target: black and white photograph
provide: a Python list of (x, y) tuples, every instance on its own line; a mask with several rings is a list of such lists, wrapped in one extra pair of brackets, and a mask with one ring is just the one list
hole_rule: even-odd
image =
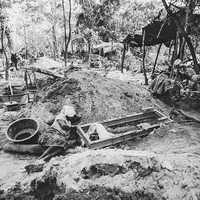
[(200, 0), (0, 0), (0, 200), (200, 200), (200, 11)]

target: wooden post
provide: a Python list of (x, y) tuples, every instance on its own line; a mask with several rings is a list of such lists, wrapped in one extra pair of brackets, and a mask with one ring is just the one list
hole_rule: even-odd
[(174, 62), (177, 58), (178, 46), (179, 32), (177, 31), (174, 45), (174, 50), (172, 55), (171, 64), (172, 66)]
[(148, 85), (148, 81), (146, 73), (145, 64), (145, 53), (146, 55), (145, 48), (145, 31), (143, 28), (143, 37), (142, 41), (143, 51), (143, 64), (142, 62), (144, 76), (145, 78), (145, 85)]
[(38, 85), (36, 76), (34, 71), (32, 71), (34, 77), (34, 81), (36, 85), (37, 90), (39, 90), (39, 86)]
[(11, 73), (9, 68), (8, 70), (8, 76), (9, 86), (11, 94), (12, 96), (13, 94), (13, 92), (11, 82)]
[(157, 62), (158, 57), (159, 55), (162, 44), (162, 42), (159, 46), (156, 57), (153, 69), (152, 74), (154, 73)]
[(123, 73), (123, 67), (125, 56), (126, 46), (125, 42), (124, 44), (123, 52), (122, 56), (121, 69), (121, 73)]
[(171, 66), (170, 78), (172, 78), (174, 69), (173, 66), (174, 61), (177, 59), (178, 43), (179, 36), (179, 32), (177, 31), (175, 42), (174, 46), (174, 50), (172, 55), (171, 64), (172, 68)]

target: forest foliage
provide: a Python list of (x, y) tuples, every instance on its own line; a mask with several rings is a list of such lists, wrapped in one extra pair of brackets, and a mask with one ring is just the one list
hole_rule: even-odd
[[(93, 40), (95, 44), (102, 42), (108, 42), (112, 40), (115, 42), (121, 42), (126, 35), (141, 30), (141, 28), (151, 22), (151, 21), (158, 13), (162, 6), (162, 3), (154, 0), (146, 2), (112, 0), (113, 1), (107, 0), (102, 3), (96, 0), (77, 0), (72, 2), (72, 21), (71, 19), (72, 32), (71, 43), (75, 44), (75, 50), (82, 47), (82, 48), (89, 44), (89, 40)], [(64, 41), (62, 3), (60, 0), (18, 0), (8, 1), (9, 6), (5, 8), (5, 10), (9, 18), (7, 24), (11, 32), (14, 46), (14, 51), (19, 51), (23, 48), (27, 48), (31, 50), (42, 51), (46, 54), (53, 57), (53, 52), (56, 51), (56, 56), (60, 55), (63, 49)], [(68, 17), (69, 8), (68, 1), (65, 1), (66, 16)], [(68, 50), (71, 51), (71, 46)]]
[[(9, 58), (12, 52), (28, 51), (31, 52), (41, 52), (45, 55), (55, 59), (59, 59), (63, 56), (63, 52), (67, 51), (67, 53), (81, 52), (85, 51), (91, 54), (93, 46), (105, 42), (120, 43), (128, 34), (141, 33), (143, 28), (156, 19), (157, 17), (166, 16), (166, 10), (163, 4), (163, 0), (149, 0), (147, 1), (141, 0), (77, 0), (73, 1), (69, 0), (64, 1), (60, 0), (1, 0), (1, 14), (0, 18), (1, 22), (1, 27), (4, 27), (4, 35), (1, 35), (2, 42)], [(190, 5), (188, 8), (192, 12), (199, 9), (198, 0), (167, 0), (170, 9), (178, 7), (177, 8), (181, 9)], [(191, 38), (196, 52), (198, 52), (198, 33), (195, 36)], [(141, 48), (133, 51), (131, 55), (137, 55), (141, 58)], [(157, 47), (147, 47), (147, 56), (150, 51), (156, 52)], [(71, 8), (71, 21), (69, 21), (70, 3), (72, 3)], [(66, 50), (66, 41), (69, 40), (69, 44)], [(65, 15), (65, 24), (63, 21)], [(70, 38), (69, 37), (69, 32), (71, 33)]]

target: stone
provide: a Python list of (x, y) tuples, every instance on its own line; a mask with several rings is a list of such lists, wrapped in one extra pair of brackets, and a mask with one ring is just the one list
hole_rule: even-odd
[(172, 164), (168, 161), (165, 161), (161, 164), (162, 168), (168, 169), (170, 171), (174, 170), (173, 169), (173, 168)]

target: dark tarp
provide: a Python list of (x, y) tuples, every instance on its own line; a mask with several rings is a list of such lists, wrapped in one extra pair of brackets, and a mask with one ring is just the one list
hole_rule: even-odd
[(165, 43), (176, 38), (177, 27), (173, 21), (165, 20), (167, 21), (163, 21), (155, 22), (154, 23), (147, 26), (143, 28), (143, 31), (145, 31), (145, 46), (151, 46), (156, 45), (161, 43)]
[[(144, 42), (145, 46), (151, 46), (156, 45), (162, 43), (166, 43), (171, 40), (175, 39), (177, 30), (177, 28), (174, 22), (162, 21), (157, 21), (143, 28), (143, 31), (145, 31), (145, 40)], [(123, 41), (123, 43), (127, 43), (131, 45), (129, 46), (136, 47), (142, 47), (142, 35), (136, 34), (133, 35), (129, 34)]]
[[(163, 43), (167, 46), (171, 40), (174, 40), (176, 36), (177, 28), (174, 22), (167, 17), (163, 20), (159, 21), (158, 20), (153, 22), (142, 29), (144, 34), (144, 30), (145, 32), (145, 40), (144, 42), (145, 46), (151, 46)], [(189, 20), (189, 28), (188, 26), (189, 35), (199, 35), (200, 33), (200, 15), (196, 14), (194, 14)], [(133, 47), (142, 47), (142, 35), (138, 34), (129, 34), (123, 41), (123, 43), (126, 43)], [(183, 15), (181, 17), (185, 16), (185, 12), (183, 13), (176, 13), (177, 16)]]

